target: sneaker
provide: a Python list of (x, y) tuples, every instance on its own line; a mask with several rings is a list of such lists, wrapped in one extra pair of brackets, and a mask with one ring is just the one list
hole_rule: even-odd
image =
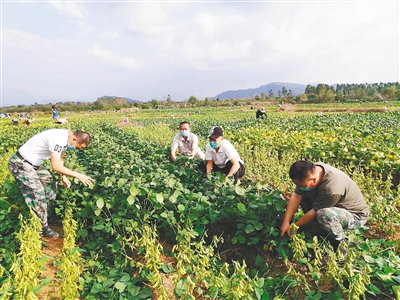
[(44, 237), (59, 237), (59, 233), (56, 231), (47, 226), (48, 227), (43, 228), (42, 235)]

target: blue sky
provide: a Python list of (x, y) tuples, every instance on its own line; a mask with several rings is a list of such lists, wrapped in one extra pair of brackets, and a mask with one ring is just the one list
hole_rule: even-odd
[(142, 101), (163, 100), (169, 93), (175, 101), (186, 100), (192, 95), (200, 99), (214, 96), (226, 90), (254, 88), (271, 82), (312, 83), (366, 83), (399, 81), (399, 21), (400, 9), (398, 1), (355, 2), (335, 1), (286, 1), (276, 2), (226, 1), (222, 2), (208, 1), (141, 1), (1, 1), (1, 106), (62, 101), (94, 101), (99, 97), (106, 95), (126, 97)]

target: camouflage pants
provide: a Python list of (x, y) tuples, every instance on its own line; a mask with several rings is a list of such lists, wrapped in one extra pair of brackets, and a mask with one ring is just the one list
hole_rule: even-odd
[(366, 219), (359, 219), (356, 214), (352, 213), (345, 209), (336, 207), (331, 207), (327, 208), (319, 209), (316, 213), (318, 222), (324, 230), (333, 234), (334, 239), (339, 241), (345, 238), (344, 230), (349, 230), (356, 229), (362, 226), (366, 223)]
[(32, 208), (36, 215), (40, 218), (43, 228), (48, 226), (47, 213), (47, 200), (55, 200), (56, 196), (56, 183), (48, 170), (39, 168), (37, 171), (28, 163), (23, 161), (14, 154), (10, 158), (8, 165), (9, 170), (15, 178), (18, 185), (21, 190), (27, 205)]

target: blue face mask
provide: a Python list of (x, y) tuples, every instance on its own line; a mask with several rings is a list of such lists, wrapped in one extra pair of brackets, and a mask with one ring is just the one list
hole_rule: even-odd
[(188, 136), (188, 131), (186, 130), (181, 130), (180, 132), (181, 136), (186, 137), (184, 136)]
[(297, 186), (301, 191), (305, 191), (305, 192), (313, 190), (313, 188), (305, 187), (301, 187)]
[(215, 149), (218, 147), (218, 143), (216, 142), (211, 142), (209, 143), (212, 148)]
[(67, 144), (67, 148), (70, 150), (76, 150), (76, 148), (68, 143)]

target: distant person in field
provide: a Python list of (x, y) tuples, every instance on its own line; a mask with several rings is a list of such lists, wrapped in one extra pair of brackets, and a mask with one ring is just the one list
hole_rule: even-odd
[(349, 243), (349, 239), (345, 236), (345, 230), (351, 230), (356, 229), (362, 226), (367, 222), (370, 211), (359, 188), (355, 182), (343, 172), (325, 163), (313, 163), (309, 161), (296, 161), (290, 168), (289, 175), (296, 187), (289, 200), (280, 230), (281, 236), (286, 233), (290, 234), (290, 221), (300, 205), (304, 213), (304, 215), (294, 223), (300, 227), (316, 220), (319, 225), (322, 229), (330, 234), (330, 241), (335, 250), (339, 249), (345, 257), (346, 256)]
[(204, 159), (205, 155), (203, 151), (199, 148), (198, 143), (198, 138), (195, 134), (191, 132), (190, 123), (186, 121), (180, 123), (179, 129), (180, 131), (174, 138), (172, 144), (170, 152), (171, 160), (175, 162), (176, 160), (176, 154), (177, 150), (192, 159), (193, 158)]
[(88, 133), (81, 131), (72, 132), (66, 129), (50, 129), (35, 135), (19, 148), (19, 150), (11, 156), (7, 166), (14, 177), (25, 199), (26, 204), (33, 210), (42, 223), (42, 235), (46, 237), (59, 237), (58, 233), (49, 227), (47, 215), (47, 200), (55, 200), (56, 196), (56, 183), (49, 171), (42, 167), (43, 160), (49, 159), (52, 170), (62, 174), (62, 181), (65, 187), (69, 188), (71, 183), (67, 176), (75, 177), (79, 180), (86, 186), (90, 185), (95, 181), (90, 177), (85, 175), (71, 170), (65, 167), (63, 158), (66, 150), (68, 149), (72, 150), (85, 148), (89, 145), (91, 138)]
[(66, 118), (60, 118), (59, 116), (59, 112), (55, 105), (52, 106), (53, 119), (54, 123), (59, 124), (63, 124), (68, 123), (68, 119)]
[(204, 166), (202, 166), (203, 170), (208, 174), (214, 171), (221, 172), (226, 175), (226, 181), (228, 181), (230, 176), (234, 177), (236, 183), (239, 178), (243, 176), (245, 172), (244, 164), (239, 155), (237, 151), (234, 147), (229, 141), (224, 139), (223, 134), (223, 129), (220, 127), (212, 127), (210, 133), (209, 138), (209, 142), (206, 147), (206, 162)]
[(256, 119), (267, 119), (267, 115), (264, 107), (261, 107), (263, 108), (257, 110), (256, 113)]
[(57, 107), (53, 105), (52, 108), (52, 118), (54, 121), (55, 122), (58, 120), (59, 116), (59, 112), (57, 108), (55, 108)]

